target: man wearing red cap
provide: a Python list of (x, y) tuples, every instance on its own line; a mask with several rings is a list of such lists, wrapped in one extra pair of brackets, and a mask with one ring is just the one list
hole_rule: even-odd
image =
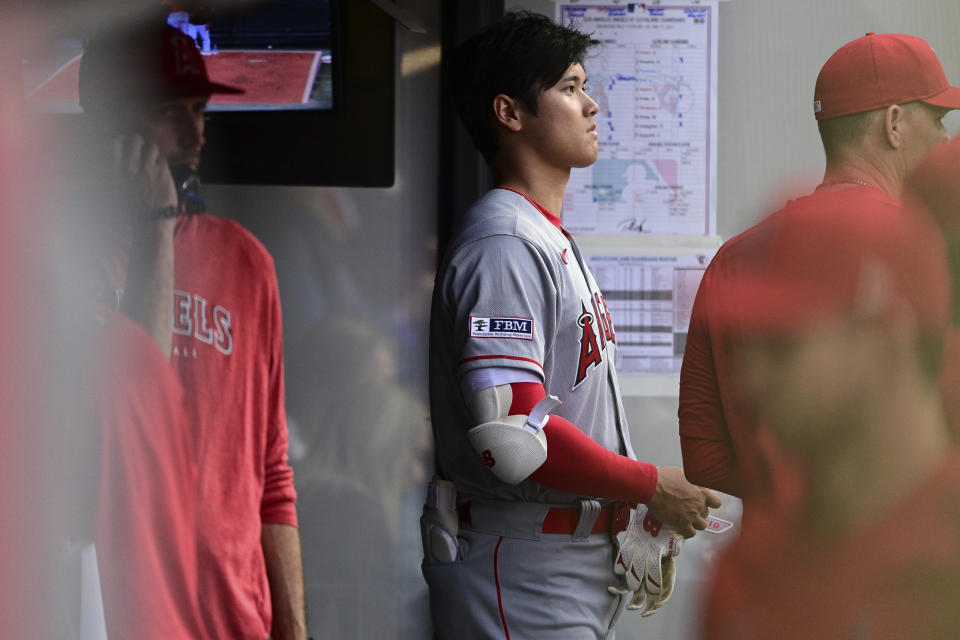
[[(812, 195), (787, 203), (784, 212), (798, 207), (815, 208), (821, 200), (836, 191), (850, 191), (851, 207), (864, 208), (897, 203), (907, 174), (929, 152), (948, 138), (940, 119), (951, 109), (960, 108), (960, 89), (949, 85), (935, 53), (924, 40), (902, 34), (870, 34), (842, 46), (824, 65), (817, 80), (814, 95), (814, 111), (827, 159), (823, 182)], [(760, 259), (770, 237), (770, 223), (765, 220), (724, 244), (705, 273), (693, 309), (681, 374), (679, 421), (684, 468), (691, 481), (735, 495), (768, 494), (771, 484), (768, 456), (759, 449), (756, 416), (738, 395), (730, 361), (731, 334), (722, 340), (713, 326), (717, 296), (706, 295)]]
[(729, 329), (736, 334), (735, 369), (744, 395), (773, 434), (773, 443), (798, 470), (804, 484), (803, 497), (795, 503), (745, 511), (741, 537), (718, 558), (708, 592), (701, 636), (714, 640), (955, 638), (960, 621), (956, 600), (960, 592), (960, 455), (950, 445), (937, 386), (940, 356), (950, 309), (949, 277), (940, 235), (929, 220), (892, 203), (865, 204), (850, 190), (836, 192), (776, 214), (768, 224), (769, 242), (764, 257), (704, 295), (717, 295), (713, 324), (718, 336)]
[(232, 221), (207, 215), (194, 187), (204, 141), (204, 113), (211, 93), (240, 93), (236, 88), (210, 81), (194, 41), (160, 21), (136, 31), (93, 40), (85, 50), (80, 69), (80, 98), (84, 111), (105, 148), (112, 144), (112, 160), (122, 176), (112, 207), (128, 215), (117, 224), (117, 248), (105, 266), (108, 296), (124, 311), (145, 326), (170, 359), (183, 385), (186, 410), (197, 452), (198, 591), (207, 637), (256, 640), (306, 638), (299, 537), (292, 472), (287, 460), (287, 430), (284, 409), (283, 355), (279, 296), (272, 258), (251, 234)]

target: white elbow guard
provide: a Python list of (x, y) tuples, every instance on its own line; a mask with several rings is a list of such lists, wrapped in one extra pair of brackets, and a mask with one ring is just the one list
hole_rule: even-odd
[(554, 396), (547, 396), (536, 405), (529, 415), (514, 415), (498, 418), (481, 424), (467, 431), (468, 439), (480, 456), (481, 461), (502, 481), (512, 485), (519, 484), (542, 465), (547, 456), (547, 441), (542, 429), (549, 417), (549, 412), (561, 402)]

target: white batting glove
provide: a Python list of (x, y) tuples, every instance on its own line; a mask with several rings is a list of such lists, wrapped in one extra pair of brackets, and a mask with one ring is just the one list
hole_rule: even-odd
[(614, 566), (615, 574), (623, 577), (623, 584), (607, 587), (611, 593), (619, 595), (634, 592), (634, 596), (627, 608), (631, 610), (643, 609), (641, 616), (646, 617), (652, 615), (668, 601), (673, 592), (676, 570), (674, 557), (678, 556), (683, 539), (682, 535), (663, 525), (646, 507), (638, 507), (628, 527)]

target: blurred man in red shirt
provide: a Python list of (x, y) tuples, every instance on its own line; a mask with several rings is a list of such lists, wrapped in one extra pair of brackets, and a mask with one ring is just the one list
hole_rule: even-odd
[(795, 208), (772, 217), (767, 252), (751, 268), (723, 283), (723, 298), (710, 299), (718, 329), (736, 331), (739, 346), (733, 355), (741, 393), (804, 485), (795, 502), (759, 506), (744, 513), (742, 536), (719, 557), (709, 589), (701, 636), (708, 639), (955, 638), (960, 619), (956, 601), (960, 593), (960, 456), (951, 448), (938, 390), (939, 367), (950, 307), (949, 278), (941, 237), (929, 219), (890, 203), (863, 204), (846, 192), (836, 192), (813, 207)]
[(933, 152), (922, 162), (908, 179), (906, 198), (929, 211), (939, 226), (944, 237), (952, 279), (954, 303), (944, 356), (944, 364), (940, 381), (941, 393), (948, 422), (955, 442), (960, 436), (960, 139), (955, 139)]

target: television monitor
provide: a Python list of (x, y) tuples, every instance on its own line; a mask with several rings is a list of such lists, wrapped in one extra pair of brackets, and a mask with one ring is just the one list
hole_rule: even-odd
[[(189, 0), (165, 0), (166, 11), (157, 15), (196, 39), (212, 79), (245, 89), (244, 95), (214, 95), (209, 106), (201, 179), (210, 183), (241, 184), (390, 187), (394, 180), (394, 21), (368, 0), (265, 0), (232, 12), (181, 11), (181, 7), (191, 7)], [(46, 55), (26, 61), (22, 73), (27, 104), (33, 111), (74, 123), (81, 112), (77, 97), (77, 80), (84, 39), (79, 35), (60, 38)]]

